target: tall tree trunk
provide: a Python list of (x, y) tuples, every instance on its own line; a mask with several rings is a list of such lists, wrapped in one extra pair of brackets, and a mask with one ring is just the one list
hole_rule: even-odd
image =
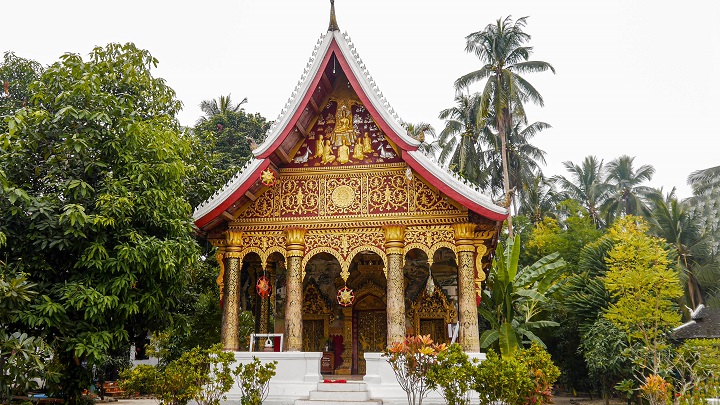
[(501, 157), (503, 173), (503, 184), (505, 196), (506, 208), (508, 208), (509, 214), (507, 219), (509, 238), (513, 238), (512, 214), (509, 209), (512, 196), (510, 195), (509, 178), (507, 159), (506, 142), (506, 128), (510, 127), (507, 125), (510, 121), (510, 113), (508, 109), (503, 109), (503, 113), (501, 117), (499, 117), (499, 134), (501, 142)]

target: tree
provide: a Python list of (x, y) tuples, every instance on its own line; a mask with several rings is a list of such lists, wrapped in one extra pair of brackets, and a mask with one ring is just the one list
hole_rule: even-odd
[(711, 189), (720, 185), (720, 166), (716, 166), (707, 169), (694, 171), (688, 177), (687, 182), (692, 186), (693, 192), (696, 195), (704, 194), (711, 190)]
[(198, 175), (198, 194), (191, 199), (191, 203), (195, 206), (204, 200), (236, 174), (245, 163), (252, 158), (252, 148), (263, 139), (269, 124), (259, 113), (252, 114), (245, 112), (242, 107), (248, 99), (243, 99), (239, 104), (233, 104), (229, 95), (220, 97), (216, 100), (205, 100), (200, 105), (205, 115), (198, 120), (193, 130), (195, 140), (194, 151), (198, 164), (204, 165), (203, 169)]
[[(523, 102), (531, 101), (543, 107), (544, 101), (539, 92), (521, 75), (527, 73), (542, 72), (550, 70), (554, 73), (554, 68), (547, 62), (528, 60), (533, 48), (525, 45), (532, 37), (522, 30), (526, 24), (527, 17), (522, 17), (515, 21), (509, 16), (504, 19), (498, 19), (495, 24), (487, 25), (484, 30), (473, 33), (466, 37), (466, 51), (473, 53), (478, 57), (483, 65), (480, 69), (469, 73), (456, 80), (455, 85), (456, 89), (462, 89), (475, 82), (487, 79), (480, 100), (480, 109), (477, 119), (482, 127), (489, 116), (494, 115), (494, 126), (497, 128), (501, 143), (501, 157), (503, 164), (503, 189), (507, 199), (510, 194), (510, 187), (507, 148), (507, 135), (514, 123), (513, 116), (522, 119), (527, 124)], [(513, 236), (511, 216), (508, 220), (509, 235)]]
[(528, 217), (535, 227), (545, 218), (557, 216), (555, 212), (557, 205), (560, 201), (559, 195), (552, 182), (547, 180), (541, 173), (528, 183), (523, 186), (522, 196), (519, 213)]
[(634, 157), (623, 155), (607, 164), (607, 175), (606, 180), (610, 189), (608, 197), (601, 208), (605, 214), (608, 225), (616, 217), (624, 215), (642, 215), (647, 209), (645, 200), (654, 191), (649, 187), (640, 185), (644, 182), (651, 180), (655, 170), (651, 165), (643, 165), (636, 169), (633, 165)]
[(561, 285), (559, 281), (565, 264), (564, 260), (556, 253), (546, 256), (529, 266), (519, 268), (520, 238), (516, 236), (507, 240), (506, 248), (499, 242), (478, 313), (490, 324), (490, 329), (483, 331), (480, 340), (480, 347), (486, 348), (494, 344), (499, 346), (501, 356), (509, 356), (523, 347), (523, 338), (545, 346), (533, 331), (543, 327), (558, 326), (556, 322), (535, 319), (542, 311), (542, 305), (546, 303), (550, 295)]
[(620, 381), (628, 376), (631, 365), (624, 353), (628, 346), (626, 335), (605, 318), (599, 318), (588, 331), (584, 334), (579, 348), (587, 365), (589, 376), (599, 383), (602, 395), (606, 405), (608, 405), (612, 388)]
[[(648, 219), (653, 233), (667, 242), (673, 254), (676, 268), (685, 286), (685, 295), (692, 309), (696, 308), (705, 301), (703, 291), (720, 287), (716, 280), (720, 280), (720, 269), (712, 256), (712, 246), (709, 238), (703, 234), (696, 218), (689, 216), (688, 205), (677, 200), (673, 189), (667, 196), (663, 197), (661, 192), (649, 196), (651, 209)], [(700, 280), (708, 282), (702, 284)]]
[(80, 389), (89, 385), (90, 366), (101, 364), (108, 353), (127, 345), (130, 337), (143, 330), (154, 330), (165, 325), (182, 289), (186, 267), (197, 262), (198, 248), (193, 236), (191, 208), (186, 199), (186, 189), (195, 174), (190, 161), (190, 141), (181, 133), (175, 115), (182, 106), (164, 80), (152, 76), (151, 70), (158, 62), (149, 53), (130, 44), (111, 44), (93, 49), (87, 61), (77, 54), (65, 54), (31, 85), (29, 103), (8, 119), (8, 132), (0, 134), (0, 167), (5, 168), (6, 182), (0, 195), (0, 230), (7, 234), (7, 246), (0, 251), (11, 268), (28, 275), (28, 280), (37, 285), (37, 294), (22, 319), (29, 329), (40, 330), (54, 349), (57, 361), (63, 366), (62, 392), (70, 402), (78, 401)]
[(5, 132), (6, 130), (4, 118), (27, 104), (30, 98), (30, 94), (28, 90), (30, 83), (36, 80), (42, 72), (43, 68), (38, 62), (16, 56), (13, 52), (5, 52), (2, 64), (0, 64), (0, 98), (0, 131)]
[(435, 153), (439, 151), (439, 145), (437, 141), (427, 142), (426, 138), (426, 134), (431, 136), (434, 139), (436, 135), (435, 129), (430, 124), (423, 122), (419, 122), (414, 124), (405, 122), (403, 126), (407, 131), (409, 135), (421, 143), (418, 149), (429, 156), (435, 156)]
[[(514, 123), (507, 133), (506, 139), (507, 165), (509, 186), (512, 191), (511, 198), (515, 212), (518, 213), (518, 197), (521, 202), (527, 198), (525, 194), (533, 185), (542, 174), (540, 163), (545, 164), (545, 152), (537, 147), (529, 143), (530, 138), (545, 129), (552, 128), (549, 124), (542, 122), (535, 122), (525, 127), (522, 119), (514, 118)], [(503, 164), (501, 156), (501, 140), (495, 133), (491, 133), (490, 139), (485, 140), (489, 143), (483, 152), (483, 160), (484, 164), (483, 171), (484, 175), (481, 184), (485, 189), (503, 190)]]
[(633, 347), (636, 343), (640, 343), (640, 351), (635, 351), (636, 373), (645, 377), (666, 372), (669, 365), (665, 356), (668, 347), (666, 332), (680, 324), (681, 317), (673, 301), (683, 295), (677, 274), (671, 270), (667, 252), (664, 248), (664, 242), (656, 237), (648, 236), (648, 224), (639, 217), (629, 215), (617, 220), (608, 232), (608, 236), (616, 242), (606, 258), (608, 270), (604, 278), (605, 287), (617, 301), (610, 306), (603, 316), (628, 335), (628, 346)]
[(563, 164), (570, 174), (570, 179), (563, 176), (555, 176), (553, 179), (563, 191), (565, 197), (574, 199), (581, 203), (588, 211), (593, 220), (594, 224), (598, 227), (602, 226), (600, 208), (607, 197), (608, 191), (604, 177), (603, 162), (598, 160), (595, 156), (587, 156), (583, 161), (581, 165), (577, 165), (570, 161), (563, 162)]
[(446, 120), (445, 127), (439, 135), (438, 142), (440, 149), (439, 161), (443, 164), (447, 163), (450, 169), (475, 184), (479, 183), (481, 160), (478, 141), (482, 128), (478, 126), (476, 118), (479, 113), (479, 98), (477, 94), (471, 96), (460, 93), (455, 96), (456, 106), (441, 111), (438, 118)]

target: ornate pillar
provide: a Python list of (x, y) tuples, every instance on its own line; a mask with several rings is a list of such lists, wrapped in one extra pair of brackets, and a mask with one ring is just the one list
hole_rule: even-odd
[(344, 349), (341, 355), (342, 363), (335, 371), (336, 374), (341, 375), (350, 375), (352, 371), (352, 359), (353, 355), (352, 342), (352, 318), (353, 311), (352, 307), (342, 307), (343, 319), (343, 343)]
[(225, 264), (224, 277), (224, 288), (222, 313), (221, 340), (224, 350), (229, 351), (239, 351), (239, 332), (238, 328), (239, 324), (240, 308), (239, 296), (240, 286), (240, 272), (242, 264), (242, 256), (240, 255), (242, 238), (242, 232), (232, 231), (225, 232), (226, 244), (224, 255)]
[(387, 344), (391, 345), (397, 342), (403, 342), (406, 333), (405, 316), (404, 285), (403, 264), (405, 225), (387, 225), (383, 227), (385, 235), (385, 250), (387, 257), (387, 291), (386, 295), (387, 303)]
[(475, 296), (475, 262), (474, 258), (475, 250), (474, 242), (475, 230), (475, 224), (469, 223), (461, 223), (453, 225), (455, 236), (456, 249), (458, 257), (458, 303), (459, 333), (460, 343), (464, 351), (469, 352), (480, 352), (479, 337), (478, 314)]
[(286, 236), (287, 267), (285, 325), (286, 347), (287, 351), (302, 351), (302, 281), (302, 273), (301, 264), (305, 248), (304, 238), (307, 230), (300, 228), (289, 228), (285, 230)]

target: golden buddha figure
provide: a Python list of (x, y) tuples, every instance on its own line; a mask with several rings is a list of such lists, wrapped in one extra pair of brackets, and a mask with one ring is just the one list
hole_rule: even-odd
[(363, 138), (363, 152), (368, 154), (372, 152), (372, 148), (371, 141), (369, 137), (368, 132), (365, 132)]
[(321, 162), (323, 164), (328, 164), (332, 162), (336, 159), (332, 151), (332, 147), (330, 144), (330, 140), (325, 140), (325, 144), (323, 152), (323, 154)]
[(365, 159), (365, 156), (363, 152), (363, 146), (360, 142), (356, 142), (353, 153), (352, 158), (361, 161)]
[(323, 156), (324, 150), (324, 135), (320, 134), (317, 141), (316, 141), (314, 158), (320, 157)]
[(345, 101), (341, 101), (338, 106), (338, 109), (336, 115), (336, 124), (331, 136), (331, 142), (336, 146), (342, 146), (345, 141), (349, 145), (353, 145), (355, 142), (355, 135), (351, 110)]
[(349, 156), (349, 147), (346, 141), (343, 141), (343, 144), (339, 147), (337, 161), (342, 164), (348, 163), (350, 161)]

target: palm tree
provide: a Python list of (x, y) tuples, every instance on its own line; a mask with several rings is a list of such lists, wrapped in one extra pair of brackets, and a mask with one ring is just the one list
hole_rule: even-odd
[[(548, 71), (556, 72), (548, 62), (528, 60), (533, 48), (525, 45), (532, 37), (523, 31), (527, 17), (513, 21), (510, 15), (504, 19), (498, 19), (495, 24), (488, 25), (484, 30), (473, 33), (466, 37), (466, 51), (474, 53), (484, 65), (480, 69), (469, 73), (456, 80), (455, 85), (456, 89), (462, 89), (475, 82), (487, 79), (482, 93), (478, 118), (482, 127), (490, 114), (495, 116), (494, 125), (498, 131), (501, 143), (501, 157), (503, 164), (503, 189), (507, 197), (510, 193), (510, 186), (506, 147), (506, 133), (514, 123), (512, 115), (525, 120), (526, 116), (523, 103), (529, 100), (541, 106), (545, 103), (537, 90), (520, 75), (520, 74)], [(513, 236), (511, 215), (508, 219), (509, 235)]]
[(438, 143), (440, 150), (439, 161), (443, 164), (447, 164), (451, 170), (474, 183), (478, 184), (481, 165), (478, 140), (481, 132), (476, 119), (479, 109), (479, 95), (477, 94), (471, 96), (460, 93), (455, 97), (456, 106), (441, 111), (438, 118), (446, 120), (445, 127), (441, 132), (438, 139)]
[[(506, 142), (508, 178), (511, 192), (510, 196), (514, 208), (514, 212), (518, 213), (517, 206), (516, 191), (520, 196), (521, 201), (525, 198), (522, 194), (529, 188), (538, 176), (543, 176), (539, 163), (545, 164), (545, 152), (529, 143), (529, 139), (544, 129), (551, 128), (549, 124), (542, 122), (536, 122), (523, 128), (523, 120), (514, 118), (515, 123), (508, 132)], [(488, 148), (483, 152), (484, 169), (481, 184), (485, 189), (503, 190), (503, 160), (500, 155), (501, 141), (498, 135), (489, 131), (483, 131), (491, 136), (481, 138), (488, 144)]]
[[(665, 239), (672, 248), (681, 278), (685, 283), (685, 292), (689, 303), (693, 309), (705, 302), (704, 290), (712, 290), (720, 287), (720, 268), (712, 255), (712, 243), (708, 235), (703, 233), (697, 218), (690, 215), (688, 204), (677, 200), (674, 189), (665, 197), (660, 191), (650, 196), (652, 207), (648, 219), (654, 234)], [(704, 283), (699, 280), (708, 281)]]
[[(415, 123), (415, 124), (406, 122), (402, 125), (407, 131), (409, 135), (421, 143), (418, 149), (428, 156), (434, 156), (440, 149), (437, 139), (435, 141), (436, 132), (432, 125), (424, 122)], [(428, 142), (426, 140), (426, 134), (430, 136), (434, 141)]]
[(694, 196), (704, 194), (714, 187), (720, 185), (720, 166), (717, 166), (706, 169), (692, 172), (688, 177), (687, 181), (692, 187)]
[(232, 104), (231, 95), (229, 94), (226, 96), (219, 96), (218, 99), (207, 100), (203, 100), (200, 104), (201, 111), (206, 115), (201, 117), (200, 117), (196, 123), (198, 125), (216, 115), (224, 115), (230, 112), (238, 112), (242, 110), (242, 105), (248, 102), (247, 97), (246, 97), (237, 104)]
[(570, 161), (563, 162), (563, 164), (570, 174), (570, 179), (563, 176), (556, 176), (552, 179), (562, 190), (564, 197), (574, 199), (581, 203), (587, 210), (598, 229), (602, 224), (600, 213), (600, 208), (607, 197), (608, 192), (608, 188), (605, 182), (603, 168), (603, 162), (594, 156), (587, 156), (583, 161), (581, 165), (577, 165)]
[(553, 182), (548, 180), (540, 173), (530, 182), (524, 185), (523, 191), (521, 194), (522, 198), (519, 212), (527, 216), (536, 228), (545, 217), (555, 217), (554, 211), (560, 201), (559, 194), (555, 188)]
[(608, 223), (614, 218), (621, 215), (640, 215), (648, 210), (645, 201), (654, 190), (649, 187), (640, 185), (646, 181), (650, 181), (655, 171), (654, 167), (650, 165), (643, 165), (636, 169), (633, 166), (634, 157), (623, 155), (607, 164), (607, 174), (606, 181), (610, 188), (610, 192), (601, 209), (605, 212)]

